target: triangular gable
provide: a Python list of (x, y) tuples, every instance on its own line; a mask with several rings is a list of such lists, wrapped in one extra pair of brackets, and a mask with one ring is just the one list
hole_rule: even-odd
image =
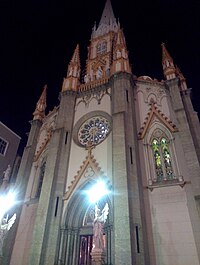
[(103, 176), (103, 173), (100, 168), (98, 162), (97, 164), (96, 160), (92, 154), (90, 149), (88, 152), (88, 154), (83, 162), (83, 164), (81, 165), (79, 170), (69, 186), (68, 186), (63, 198), (64, 200), (68, 200), (68, 199), (71, 195), (75, 189), (81, 178), (83, 176), (86, 178), (96, 178), (100, 176)]
[(151, 107), (146, 117), (142, 127), (141, 128), (138, 134), (138, 137), (140, 140), (144, 138), (149, 127), (152, 121), (154, 116), (156, 116), (159, 120), (162, 123), (173, 133), (178, 131), (178, 129), (175, 124), (159, 110), (158, 109), (155, 105), (155, 103), (152, 103)]
[(41, 144), (36, 152), (35, 156), (34, 157), (34, 162), (36, 162), (38, 160), (42, 153), (45, 149), (50, 140), (52, 136), (52, 132), (50, 129), (47, 133), (47, 135), (43, 142)]

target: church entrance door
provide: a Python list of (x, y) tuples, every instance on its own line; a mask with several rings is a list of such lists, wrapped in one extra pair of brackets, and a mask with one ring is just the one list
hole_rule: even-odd
[(92, 265), (91, 255), (90, 254), (92, 250), (92, 245), (93, 239), (92, 235), (81, 235), (80, 238), (80, 243), (79, 260), (78, 265)]

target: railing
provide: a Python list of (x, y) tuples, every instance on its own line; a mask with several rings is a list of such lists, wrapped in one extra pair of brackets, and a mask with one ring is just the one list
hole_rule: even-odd
[(103, 78), (96, 80), (83, 84), (81, 84), (78, 90), (80, 91), (80, 92), (89, 90), (95, 87), (106, 84), (107, 82), (108, 84), (108, 77), (103, 77)]

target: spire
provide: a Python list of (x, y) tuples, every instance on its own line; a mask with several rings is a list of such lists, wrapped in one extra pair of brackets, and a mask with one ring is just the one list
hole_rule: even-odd
[(167, 60), (171, 61), (173, 64), (173, 60), (166, 48), (165, 45), (165, 43), (163, 43), (161, 44), (162, 48), (162, 62), (163, 62)]
[(67, 77), (65, 78), (64, 79), (62, 90), (62, 91), (69, 90), (77, 90), (78, 84), (79, 84), (80, 76), (80, 59), (79, 44), (77, 44), (77, 45), (74, 52), (71, 60), (68, 66)]
[(129, 62), (127, 49), (124, 35), (122, 29), (119, 29), (118, 33), (117, 34), (116, 42), (114, 46), (113, 53), (113, 61), (112, 70), (112, 74), (120, 71), (125, 72), (131, 73), (131, 68)]
[(68, 67), (67, 77), (70, 77), (71, 76), (80, 78), (80, 58), (79, 49), (79, 45), (78, 43), (75, 49), (74, 53)]
[(75, 49), (74, 53), (71, 60), (71, 64), (78, 65), (80, 68), (80, 54), (79, 49), (79, 45), (78, 43)]
[(104, 8), (102, 16), (100, 21), (99, 26), (103, 24), (108, 25), (112, 24), (111, 23), (111, 22), (115, 22), (116, 19), (115, 18), (114, 14), (110, 0), (107, 0)]
[(34, 117), (33, 120), (41, 120), (45, 117), (46, 101), (46, 95), (47, 85), (45, 85), (42, 93), (36, 105), (36, 108), (33, 114)]
[(176, 77), (175, 73), (175, 69), (174, 65), (173, 60), (166, 48), (164, 43), (162, 43), (162, 62), (164, 75), (167, 80), (174, 79)]
[(120, 27), (119, 23), (117, 23), (112, 7), (111, 2), (110, 0), (107, 0), (102, 14), (101, 19), (99, 23), (97, 30), (95, 25), (94, 29), (93, 27), (92, 37), (98, 37), (106, 34), (111, 31), (117, 32)]
[(122, 46), (120, 45), (125, 46), (125, 44), (126, 46), (125, 41), (124, 35), (122, 30), (119, 30), (117, 34), (117, 37), (116, 46)]

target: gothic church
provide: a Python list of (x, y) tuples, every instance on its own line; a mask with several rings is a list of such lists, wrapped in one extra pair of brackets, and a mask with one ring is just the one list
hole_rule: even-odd
[[(36, 105), (26, 147), (25, 147), (17, 179), (16, 187), (19, 191), (19, 200), (23, 200), (23, 204), (16, 207), (17, 220), (12, 230), (13, 243), (5, 242), (4, 252), (6, 259), (5, 264), (16, 265), (87, 265), (96, 264), (119, 265), (200, 265), (200, 129), (198, 117), (192, 106), (190, 95), (184, 76), (174, 63), (164, 44), (162, 44), (162, 64), (165, 80), (159, 81), (146, 76), (135, 77), (131, 69), (125, 37), (119, 23), (115, 18), (110, 0), (107, 0), (100, 22), (92, 29), (83, 81), (81, 77), (84, 70), (80, 68), (79, 44), (75, 49), (60, 91), (59, 105), (46, 115), (46, 86)], [(107, 203), (109, 207), (109, 214), (104, 226), (105, 257), (101, 264), (92, 261), (94, 205), (89, 202), (86, 192), (99, 179), (103, 180), (110, 192), (99, 200), (100, 210)]]

